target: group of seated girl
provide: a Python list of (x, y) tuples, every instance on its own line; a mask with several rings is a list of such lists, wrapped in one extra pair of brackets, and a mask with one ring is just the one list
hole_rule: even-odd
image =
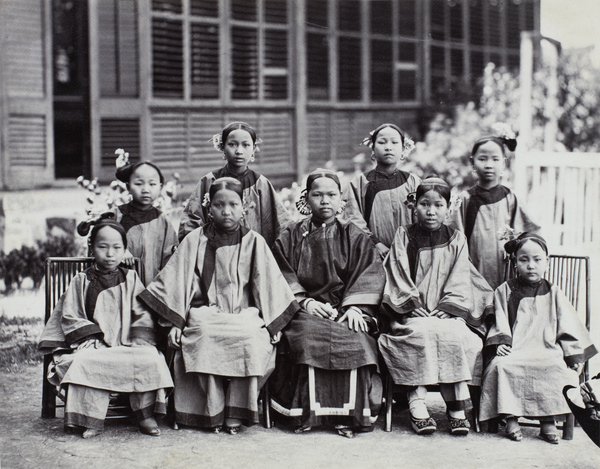
[[(269, 378), (271, 405), (278, 419), (302, 433), (323, 425), (332, 425), (345, 438), (372, 429), (381, 408), (383, 371), (407, 393), (411, 426), (417, 434), (430, 434), (438, 428), (426, 405), (427, 385), (439, 385), (452, 435), (467, 435), (470, 427), (465, 412), (471, 401), (469, 386), (481, 387), (480, 420), (506, 418), (508, 438), (522, 440), (517, 417), (524, 416), (541, 419), (541, 437), (552, 443), (559, 442), (554, 418), (569, 411), (560, 393), (564, 384), (576, 383), (581, 365), (597, 351), (564, 295), (542, 278), (548, 262), (548, 247), (539, 235), (525, 233), (505, 246), (516, 264), (516, 277), (503, 283), (499, 277), (504, 261), (496, 232), (506, 224), (515, 229), (537, 230), (518, 206), (513, 193), (499, 183), (508, 148), (514, 150), (513, 138), (492, 136), (475, 143), (471, 158), (480, 182), (458, 198), (462, 203), (450, 213), (451, 187), (436, 177), (423, 180), (397, 168), (411, 150), (411, 141), (395, 124), (380, 125), (365, 140), (376, 163), (375, 169), (354, 178), (343, 193), (338, 174), (321, 168), (311, 173), (297, 206), (304, 219), (293, 223), (268, 180), (249, 169), (259, 141), (253, 128), (235, 121), (212, 139), (228, 163), (201, 180), (186, 206), (177, 241), (173, 228), (152, 205), (163, 181), (159, 168), (147, 161), (123, 167), (117, 173), (132, 193), (132, 202), (120, 208), (117, 220), (102, 217), (93, 227), (89, 241), (95, 264), (77, 275), (58, 304), (41, 337), (41, 349), (56, 356), (50, 371), (52, 383), (68, 387), (65, 426), (84, 428), (84, 438), (100, 433), (111, 392), (127, 392), (142, 433), (161, 434), (153, 414), (164, 413), (166, 392), (172, 387), (176, 422), (236, 434), (242, 426), (258, 422), (258, 394)], [(171, 374), (155, 345), (162, 334), (173, 354)], [(144, 279), (118, 265), (135, 256), (146, 266)]]

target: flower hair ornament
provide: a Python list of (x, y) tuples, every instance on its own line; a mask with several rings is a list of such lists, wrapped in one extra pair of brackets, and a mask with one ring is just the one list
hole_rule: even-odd
[(412, 210), (411, 211), (415, 208), (416, 204), (416, 192), (412, 192), (407, 195), (406, 201), (405, 199), (404, 203), (408, 210)]
[[(212, 215), (210, 212), (210, 208), (211, 202), (210, 195), (207, 191), (203, 197), (201, 205), (208, 211), (208, 217), (212, 220)], [(254, 203), (248, 203), (245, 195), (242, 198), (242, 219), (248, 211), (248, 209), (252, 209), (256, 207)]]
[(113, 152), (117, 155), (118, 155), (115, 161), (115, 165), (117, 169), (119, 169), (129, 164), (129, 153), (124, 150), (125, 149), (119, 148)]
[(379, 132), (385, 128), (389, 127), (393, 129), (398, 131), (402, 138), (403, 143), (403, 147), (401, 155), (401, 159), (404, 160), (414, 151), (415, 147), (414, 141), (394, 124), (383, 124), (368, 133), (370, 135), (362, 140), (361, 144), (366, 146), (370, 148), (373, 153), (374, 149), (374, 138)]
[(506, 146), (509, 151), (514, 152), (517, 146), (517, 141), (516, 139), (517, 135), (512, 129), (510, 125), (506, 123), (502, 123), (498, 122), (491, 126), (492, 132), (491, 136), (484, 137), (478, 141), (480, 142), (484, 140), (496, 139)]

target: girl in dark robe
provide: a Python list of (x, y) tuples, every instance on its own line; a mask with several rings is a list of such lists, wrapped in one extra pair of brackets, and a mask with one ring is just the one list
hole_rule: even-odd
[(317, 170), (308, 176), (304, 203), (299, 203), (301, 212), (311, 211), (311, 216), (286, 228), (273, 247), (274, 254), (284, 275), (302, 308), (284, 331), (274, 377), (271, 381), (272, 406), (280, 418), (296, 426), (296, 432), (301, 433), (321, 424), (334, 424), (341, 435), (352, 438), (355, 430), (370, 431), (379, 413), (382, 396), (381, 381), (378, 372), (377, 342), (373, 337), (377, 330), (375, 314), (380, 302), (384, 283), (384, 276), (379, 254), (367, 234), (351, 222), (339, 220), (336, 216), (340, 211), (341, 202), (340, 183), (336, 174), (328, 170)]

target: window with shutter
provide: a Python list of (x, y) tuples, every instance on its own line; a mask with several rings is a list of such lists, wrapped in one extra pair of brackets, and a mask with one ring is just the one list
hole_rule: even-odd
[(393, 46), (391, 41), (377, 40), (371, 41), (371, 66), (370, 70), (371, 76), (371, 100), (384, 102), (393, 100)]
[(506, 17), (506, 29), (507, 47), (514, 49), (519, 49), (520, 45), (520, 33), (521, 29), (520, 22), (520, 7), (512, 1), (508, 1), (505, 5)]
[(168, 13), (181, 14), (183, 10), (182, 4), (182, 0), (152, 0), (152, 9), (155, 11)]
[(328, 99), (329, 95), (329, 44), (327, 36), (323, 34), (309, 32), (306, 36), (307, 46), (307, 75), (308, 97), (315, 99)]
[(361, 4), (360, 0), (338, 0), (338, 27), (340, 31), (355, 31), (357, 32), (361, 30)]
[(488, 6), (488, 23), (489, 45), (494, 47), (498, 47), (502, 46), (501, 15), (501, 9), (500, 5), (491, 3)]
[(264, 14), (266, 23), (283, 24), (287, 24), (288, 20), (288, 5), (286, 0), (265, 0), (264, 5)]
[(201, 16), (214, 18), (218, 18), (219, 14), (219, 0), (190, 0), (190, 11), (191, 15), (196, 16)]
[(430, 35), (433, 40), (437, 40), (442, 41), (445, 39), (445, 21), (446, 11), (445, 13), (446, 1), (444, 0), (432, 0), (430, 3)]
[(483, 12), (483, 0), (479, 0), (477, 1), (471, 1), (470, 5), (469, 14), (469, 26), (470, 30), (469, 39), (470, 44), (484, 46), (484, 35)]
[(377, 34), (381, 34), (392, 35), (392, 29), (393, 13), (391, 0), (378, 0), (370, 2), (371, 14), (371, 32)]
[(231, 66), (232, 78), (232, 90), (231, 88), (232, 99), (258, 99), (258, 70), (259, 66), (258, 57), (258, 39), (257, 30), (253, 28), (239, 27), (231, 27), (231, 54), (232, 62)]
[(7, 144), (10, 166), (13, 167), (25, 166), (34, 167), (44, 167), (46, 163), (46, 133), (47, 129), (45, 116), (23, 115), (11, 114), (8, 119), (7, 132), (8, 139)]
[(417, 7), (416, 2), (419, 0), (398, 0), (398, 31), (401, 36), (407, 36), (414, 37), (416, 34), (416, 11)]
[(231, 10), (232, 18), (236, 20), (253, 21), (257, 21), (257, 0), (231, 0)]
[(191, 50), (191, 94), (192, 98), (219, 98), (219, 81), (220, 77), (219, 64), (220, 51), (219, 46), (219, 29), (218, 25), (212, 24), (192, 23), (191, 28), (191, 38), (190, 42)]
[(449, 21), (450, 25), (449, 40), (462, 41), (464, 33), (463, 20), (463, 4), (459, 2), (449, 4)]
[(287, 31), (283, 30), (265, 30), (264, 38), (264, 65), (263, 69), (264, 81), (264, 97), (267, 99), (287, 99), (288, 67), (288, 58)]
[(97, 9), (98, 15), (98, 33), (99, 67), (102, 72), (99, 76), (100, 93), (102, 97), (120, 96), (127, 97), (134, 97), (138, 95), (138, 87), (139, 83), (138, 74), (139, 64), (138, 43), (137, 4), (135, 0), (107, 0), (103, 7)]
[(340, 37), (338, 43), (338, 78), (339, 82), (338, 91), (338, 98), (340, 101), (361, 100), (362, 96), (361, 61), (361, 41), (359, 38), (347, 37)]
[(115, 163), (115, 150), (119, 148), (125, 149), (129, 154), (130, 161), (134, 163), (140, 160), (140, 123), (139, 119), (126, 119), (102, 118), (100, 128), (101, 152), (101, 165), (104, 167), (114, 167)]
[[(153, 93), (155, 97), (176, 98), (183, 98), (183, 26), (181, 21), (158, 18), (153, 18), (152, 25)], [(162, 3), (172, 3), (170, 2), (159, 2)]]

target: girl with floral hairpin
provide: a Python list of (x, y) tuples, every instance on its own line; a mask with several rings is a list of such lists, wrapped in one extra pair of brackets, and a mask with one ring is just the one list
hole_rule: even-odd
[(516, 135), (508, 124), (494, 124), (493, 133), (476, 141), (473, 146), (470, 159), (472, 167), (478, 178), (477, 184), (460, 195), (450, 214), (449, 225), (463, 232), (468, 239), (469, 251), (472, 262), (494, 290), (504, 281), (505, 267), (505, 258), (502, 243), (507, 239), (512, 238), (515, 232), (534, 232), (539, 230), (539, 226), (535, 224), (523, 210), (512, 191), (500, 184), (507, 157), (507, 151), (513, 152), (517, 145)]
[(248, 168), (248, 164), (254, 161), (258, 146), (261, 142), (252, 126), (243, 122), (231, 122), (219, 133), (214, 135), (211, 140), (216, 150), (223, 153), (223, 158), (226, 162), (225, 166), (204, 176), (199, 182), (186, 203), (179, 229), (179, 237), (180, 241), (192, 231), (208, 222), (209, 210), (205, 199), (211, 185), (216, 179), (223, 177), (233, 177), (242, 183), (244, 194), (244, 210), (243, 225), (261, 234), (267, 242), (271, 246), (283, 228), (292, 221), (291, 217), (279, 199), (270, 181), (264, 176)]
[(374, 129), (362, 143), (372, 149), (371, 158), (376, 161), (376, 168), (359, 175), (351, 181), (343, 196), (347, 203), (343, 217), (352, 221), (368, 234), (376, 245), (380, 253), (383, 257), (388, 251), (398, 227), (407, 225), (416, 221), (411, 207), (406, 204), (410, 194), (414, 193), (420, 182), (420, 177), (397, 168), (400, 161), (404, 161), (414, 148), (414, 143), (397, 125), (385, 123)]
[(375, 336), (377, 329), (375, 314), (380, 303), (384, 280), (382, 264), (376, 249), (365, 232), (351, 222), (337, 218), (342, 204), (339, 178), (334, 172), (326, 169), (317, 169), (308, 176), (305, 190), (298, 205), (300, 212), (311, 216), (287, 227), (273, 245), (273, 252), (281, 270), (302, 308), (283, 332), (282, 343), (279, 348), (276, 370), (270, 382), (273, 409), (281, 419), (295, 426), (296, 433), (302, 433), (322, 424), (333, 424), (340, 435), (353, 438), (355, 431), (371, 431), (380, 409), (382, 393)]
[(124, 260), (125, 264), (131, 264), (134, 258), (139, 258), (142, 264), (142, 280), (145, 286), (152, 281), (161, 269), (165, 266), (178, 244), (177, 234), (168, 217), (153, 204), (160, 195), (164, 182), (163, 174), (157, 165), (148, 161), (141, 161), (131, 164), (128, 158), (128, 154), (122, 150), (117, 150), (119, 157), (117, 161), (116, 178), (126, 184), (128, 190), (132, 197), (130, 202), (119, 206), (114, 210), (117, 221), (123, 225), (127, 234), (128, 246)]

